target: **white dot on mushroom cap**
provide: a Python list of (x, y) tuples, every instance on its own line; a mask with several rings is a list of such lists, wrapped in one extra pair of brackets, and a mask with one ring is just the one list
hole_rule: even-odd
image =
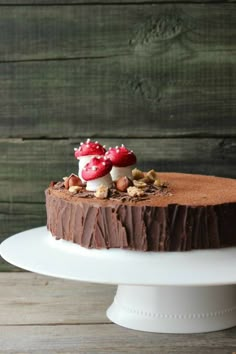
[(79, 148), (74, 148), (74, 151), (77, 151), (78, 149)]
[(95, 141), (95, 144), (98, 144), (98, 141)]
[(118, 149), (115, 150), (117, 151), (115, 152), (120, 153), (120, 150)]
[(97, 168), (96, 166), (92, 166), (91, 170), (92, 169), (94, 172), (95, 170), (96, 172)]
[(118, 146), (114, 147), (117, 149), (118, 149)]
[(103, 145), (104, 150), (106, 147), (106, 145)]
[(104, 167), (106, 164), (106, 162), (103, 161), (102, 164)]
[(81, 142), (80, 141), (80, 145), (83, 145), (85, 143)]
[(96, 149), (99, 149), (99, 146), (97, 144)]
[(109, 153), (107, 152), (104, 154), (107, 155)]
[(125, 147), (124, 144), (121, 144), (121, 147)]
[(88, 143), (91, 141), (89, 137), (87, 140), (87, 144)]

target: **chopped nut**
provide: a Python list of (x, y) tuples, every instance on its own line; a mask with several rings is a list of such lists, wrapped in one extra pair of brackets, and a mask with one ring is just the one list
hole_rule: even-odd
[(157, 187), (166, 187), (166, 183), (162, 181), (158, 178), (154, 181), (154, 183), (153, 184)]
[(95, 197), (101, 199), (106, 199), (108, 196), (108, 190), (109, 190), (107, 186), (101, 185), (97, 188), (97, 189), (95, 193)]
[(82, 187), (80, 186), (70, 186), (69, 188), (69, 192), (74, 193), (76, 194), (78, 191), (82, 189)]
[(133, 185), (133, 183), (127, 176), (124, 176), (120, 177), (115, 183), (117, 191), (118, 190), (122, 192), (128, 191), (127, 190), (128, 187)]
[(151, 170), (146, 173), (146, 177), (151, 181), (153, 182), (158, 178), (157, 173), (153, 168), (152, 170)]
[(150, 180), (150, 178), (146, 176), (145, 177), (137, 181), (141, 181), (147, 184), (152, 184), (153, 182), (153, 180)]
[(135, 180), (136, 180), (140, 179), (144, 177), (144, 173), (140, 170), (136, 168), (132, 170), (132, 175), (134, 179)]
[(141, 180), (134, 180), (133, 183), (135, 187), (140, 188), (145, 188), (147, 185), (147, 183), (146, 183)]
[(142, 196), (144, 195), (144, 191), (143, 190), (138, 188), (134, 186), (130, 186), (132, 187), (128, 187), (127, 191), (129, 196), (134, 197), (138, 196)]

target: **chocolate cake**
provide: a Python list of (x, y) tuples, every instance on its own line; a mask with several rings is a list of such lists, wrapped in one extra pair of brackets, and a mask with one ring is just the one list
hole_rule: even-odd
[[(133, 181), (125, 177), (113, 183), (112, 187), (102, 189), (102, 194), (92, 191), (87, 191), (85, 185), (78, 180), (76, 185), (76, 176), (71, 176), (64, 181), (52, 184), (46, 191), (47, 228), (56, 239), (62, 239), (73, 242), (87, 248), (118, 248), (143, 251), (185, 251), (195, 249), (209, 249), (236, 246), (236, 180), (232, 179), (209, 176), (175, 173), (158, 173), (158, 179), (149, 183), (144, 181), (147, 176), (144, 172), (142, 179), (138, 178)], [(96, 171), (95, 167), (90, 163), (85, 169), (84, 178), (90, 171)], [(102, 160), (104, 167), (107, 161)], [(106, 166), (106, 174), (108, 170)]]

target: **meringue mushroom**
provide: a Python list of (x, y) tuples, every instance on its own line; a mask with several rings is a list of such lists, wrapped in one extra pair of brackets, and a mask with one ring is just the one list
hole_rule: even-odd
[(128, 150), (122, 143), (121, 147), (117, 146), (114, 148), (109, 148), (109, 149), (105, 154), (105, 156), (109, 158), (112, 161), (113, 167), (111, 171), (112, 180), (115, 181), (119, 179), (120, 177), (125, 176), (132, 180), (133, 180), (132, 170), (136, 161), (136, 157), (132, 150)]
[(81, 179), (84, 183), (85, 182), (82, 177), (82, 171), (85, 165), (90, 161), (92, 157), (96, 157), (104, 155), (106, 151), (105, 148), (96, 141), (94, 142), (89, 139), (87, 139), (85, 143), (81, 142), (79, 148), (74, 148), (74, 155), (77, 160), (79, 160), (78, 167), (78, 175)]
[(112, 164), (111, 160), (106, 157), (101, 156), (99, 157), (93, 157), (84, 167), (82, 171), (82, 178), (87, 182), (86, 189), (86, 190), (91, 191), (96, 191), (100, 185), (106, 186), (106, 187), (110, 188), (112, 185), (112, 181), (111, 177), (110, 172), (112, 168)]

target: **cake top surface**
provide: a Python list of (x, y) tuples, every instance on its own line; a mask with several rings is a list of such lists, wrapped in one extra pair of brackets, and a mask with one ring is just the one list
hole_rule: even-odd
[(215, 205), (229, 203), (236, 203), (236, 179), (225, 178), (219, 177), (193, 174), (175, 173), (168, 172), (157, 173), (159, 178), (166, 183), (167, 188), (149, 193), (139, 198), (124, 198), (128, 194), (120, 193), (118, 197), (112, 195), (106, 199), (97, 199), (94, 194), (83, 190), (80, 193), (72, 194), (62, 186), (58, 188), (58, 184), (47, 189), (55, 195), (69, 201), (76, 203), (80, 203), (81, 201), (96, 205), (105, 206), (109, 206), (112, 204), (125, 204), (141, 206), (143, 205), (150, 206), (157, 206), (164, 207), (170, 204), (175, 204), (193, 206), (200, 206)]

